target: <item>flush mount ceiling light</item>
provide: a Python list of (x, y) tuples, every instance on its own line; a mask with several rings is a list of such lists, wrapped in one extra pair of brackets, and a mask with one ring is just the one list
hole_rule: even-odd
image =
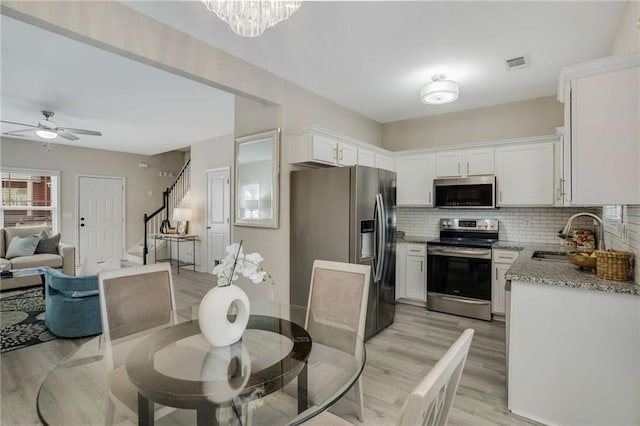
[(265, 29), (274, 25), (281, 21), (290, 17), (301, 6), (301, 1), (279, 0), (259, 0), (255, 1), (245, 0), (200, 0), (206, 5), (207, 9), (214, 13), (221, 19), (230, 25), (231, 29), (237, 34), (246, 37), (255, 37), (261, 35)]
[(459, 88), (457, 82), (450, 80), (446, 80), (446, 75), (442, 74), (432, 76), (433, 81), (422, 86), (420, 93), (422, 102), (426, 104), (443, 104), (455, 101), (458, 97)]
[(48, 130), (36, 130), (36, 134), (41, 137), (45, 139), (54, 139), (58, 136), (56, 132)]

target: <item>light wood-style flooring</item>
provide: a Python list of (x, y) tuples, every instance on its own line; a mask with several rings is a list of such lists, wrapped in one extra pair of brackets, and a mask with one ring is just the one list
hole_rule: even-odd
[[(340, 401), (330, 410), (354, 424), (379, 425), (394, 425), (408, 392), (422, 379), (465, 328), (475, 328), (475, 335), (449, 420), (449, 425), (506, 425), (535, 424), (508, 412), (506, 407), (505, 362), (505, 331), (503, 323), (481, 321), (427, 311), (423, 308), (398, 304), (395, 323), (367, 342), (367, 361), (364, 373), (365, 423), (357, 422), (351, 402), (347, 400)], [(84, 339), (59, 339), (0, 355), (1, 402), (0, 425), (40, 425), (36, 410), (36, 400), (39, 386), (53, 367), (88, 340)], [(182, 307), (195, 305), (214, 284), (213, 276), (182, 269), (179, 275), (173, 274), (177, 306)]]

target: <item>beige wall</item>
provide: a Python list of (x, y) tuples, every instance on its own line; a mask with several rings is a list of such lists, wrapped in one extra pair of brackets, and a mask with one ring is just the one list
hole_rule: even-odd
[[(267, 107), (267, 113), (260, 119), (264, 111), (239, 113), (236, 105), (236, 136), (279, 126), (283, 132), (281, 151), (281, 217), (279, 230), (234, 227), (233, 240), (244, 239), (250, 251), (259, 251), (265, 258), (265, 264), (274, 276), (276, 300), (289, 301), (289, 223), (288, 198), (289, 177), (287, 131), (314, 124), (377, 145), (381, 145), (381, 128), (380, 124), (228, 54), (136, 12), (117, 2), (20, 2), (3, 2), (3, 13), (16, 18), (155, 66), (251, 99), (260, 99), (281, 107)], [(194, 210), (194, 214), (203, 218), (205, 182), (204, 169), (233, 163), (233, 137), (224, 137), (192, 145), (192, 191), (189, 203)], [(203, 237), (202, 223), (194, 219), (192, 230)]]
[(555, 128), (563, 125), (563, 105), (555, 100), (555, 96), (551, 96), (512, 103), (443, 114), (382, 124), (382, 147), (393, 151), (464, 144), (554, 134)]
[[(0, 138), (1, 166), (54, 170), (60, 170), (60, 229), (62, 242), (76, 245), (77, 222), (75, 213), (76, 205), (76, 178), (78, 174), (126, 177), (126, 250), (144, 236), (143, 215), (160, 207), (162, 203), (162, 193), (173, 181), (174, 177), (159, 177), (159, 171), (179, 172), (184, 163), (184, 153), (175, 151), (153, 156), (139, 155), (53, 144), (50, 151), (43, 147), (43, 143), (9, 138)], [(63, 213), (71, 214), (72, 219), (63, 219)], [(149, 168), (140, 168), (138, 163), (147, 163)]]
[(637, 26), (637, 22), (640, 17), (640, 0), (628, 0), (613, 44), (611, 50), (611, 55), (621, 55), (629, 53), (640, 51), (640, 30)]

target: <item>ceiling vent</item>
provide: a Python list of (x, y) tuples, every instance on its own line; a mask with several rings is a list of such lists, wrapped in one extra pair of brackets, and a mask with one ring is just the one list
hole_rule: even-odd
[(511, 70), (523, 68), (528, 66), (529, 64), (528, 56), (524, 55), (522, 56), (516, 57), (505, 60), (506, 69)]

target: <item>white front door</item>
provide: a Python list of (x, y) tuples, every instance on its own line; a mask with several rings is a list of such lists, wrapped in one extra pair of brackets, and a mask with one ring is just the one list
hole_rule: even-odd
[(97, 262), (103, 262), (114, 256), (121, 257), (124, 251), (124, 178), (79, 176), (78, 193), (78, 259), (81, 264), (87, 256)]
[(212, 170), (207, 172), (207, 196), (206, 217), (207, 239), (207, 272), (211, 272), (216, 264), (222, 260), (225, 255), (224, 248), (229, 245), (230, 239), (230, 168)]

